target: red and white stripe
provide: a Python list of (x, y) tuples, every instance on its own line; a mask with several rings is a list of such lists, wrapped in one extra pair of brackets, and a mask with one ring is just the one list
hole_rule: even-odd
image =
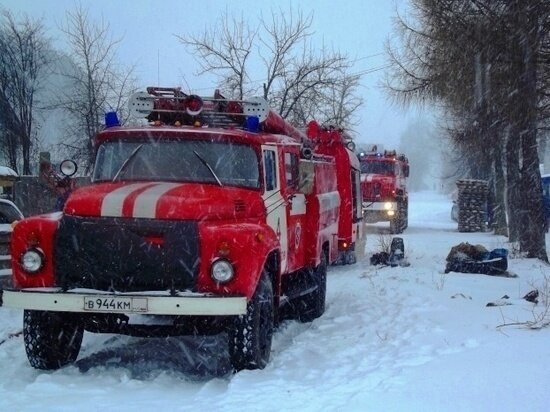
[(135, 200), (133, 208), (133, 217), (138, 218), (156, 218), (156, 207), (159, 199), (169, 191), (181, 185), (180, 184), (172, 183), (163, 183), (148, 188), (139, 194)]
[(174, 183), (135, 183), (118, 188), (107, 194), (102, 200), (100, 216), (105, 217), (122, 217), (145, 218), (156, 218), (156, 213), (157, 205), (161, 197), (171, 190), (181, 185)]

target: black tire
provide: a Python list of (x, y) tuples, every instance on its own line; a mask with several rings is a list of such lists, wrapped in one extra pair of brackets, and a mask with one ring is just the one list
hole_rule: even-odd
[(355, 264), (357, 261), (355, 250), (350, 250), (345, 252), (345, 260), (344, 264), (349, 264), (347, 265)]
[(83, 325), (75, 314), (70, 313), (24, 310), (24, 326), (23, 331), (25, 348), (29, 362), (35, 368), (45, 370), (54, 370), (75, 361), (79, 353), (83, 336)]
[(397, 205), (397, 212), (393, 219), (390, 220), (390, 234), (401, 234), (408, 226), (408, 202), (399, 201)]
[(310, 322), (319, 317), (325, 312), (326, 293), (327, 271), (327, 267), (328, 265), (326, 253), (324, 251), (321, 256), (320, 263), (313, 271), (313, 276), (316, 288), (312, 292), (297, 299), (294, 305), (297, 310), (298, 319), (302, 322)]
[(402, 233), (402, 224), (401, 220), (399, 216), (395, 216), (394, 218), (390, 220), (390, 233), (393, 234), (398, 234)]
[(403, 229), (402, 231), (406, 230), (408, 227), (408, 200), (406, 200), (403, 205), (403, 213), (402, 224)]
[(259, 282), (254, 295), (247, 306), (247, 314), (238, 316), (228, 331), (230, 360), (235, 371), (239, 371), (245, 369), (263, 369), (269, 361), (271, 350), (272, 339), (274, 326), (274, 311), (273, 288), (269, 276), (264, 272)]

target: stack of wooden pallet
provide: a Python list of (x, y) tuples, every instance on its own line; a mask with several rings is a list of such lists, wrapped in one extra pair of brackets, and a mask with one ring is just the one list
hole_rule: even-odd
[(489, 191), (488, 182), (484, 180), (462, 179), (456, 182), (458, 189), (458, 205), (459, 209), (458, 220), (458, 228), (459, 232), (477, 232), (486, 230), (487, 203), (488, 189)]

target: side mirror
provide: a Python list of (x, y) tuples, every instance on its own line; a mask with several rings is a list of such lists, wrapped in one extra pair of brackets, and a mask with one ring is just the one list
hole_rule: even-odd
[(299, 182), (298, 189), (300, 193), (305, 194), (310, 194), (313, 192), (314, 180), (314, 166), (313, 162), (305, 160), (299, 160)]
[(404, 171), (403, 169), (405, 177), (407, 177), (408, 179), (409, 175), (409, 166), (408, 164), (404, 166)]
[(77, 171), (77, 167), (76, 163), (72, 160), (65, 160), (61, 162), (60, 167), (60, 172), (65, 176), (70, 177), (74, 175)]

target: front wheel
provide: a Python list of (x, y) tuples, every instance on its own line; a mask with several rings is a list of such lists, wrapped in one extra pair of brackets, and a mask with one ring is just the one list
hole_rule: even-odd
[(83, 336), (83, 325), (74, 314), (69, 313), (26, 310), (24, 312), (24, 327), (23, 331), (25, 347), (28, 359), (31, 365), (35, 368), (45, 370), (53, 370), (75, 361), (80, 350)]
[(247, 306), (247, 310), (246, 314), (238, 316), (228, 331), (229, 339), (229, 349), (231, 361), (233, 368), (237, 371), (245, 369), (263, 369), (269, 361), (271, 348), (274, 324), (274, 313), (273, 290), (269, 276), (264, 272), (258, 284), (256, 291)]

